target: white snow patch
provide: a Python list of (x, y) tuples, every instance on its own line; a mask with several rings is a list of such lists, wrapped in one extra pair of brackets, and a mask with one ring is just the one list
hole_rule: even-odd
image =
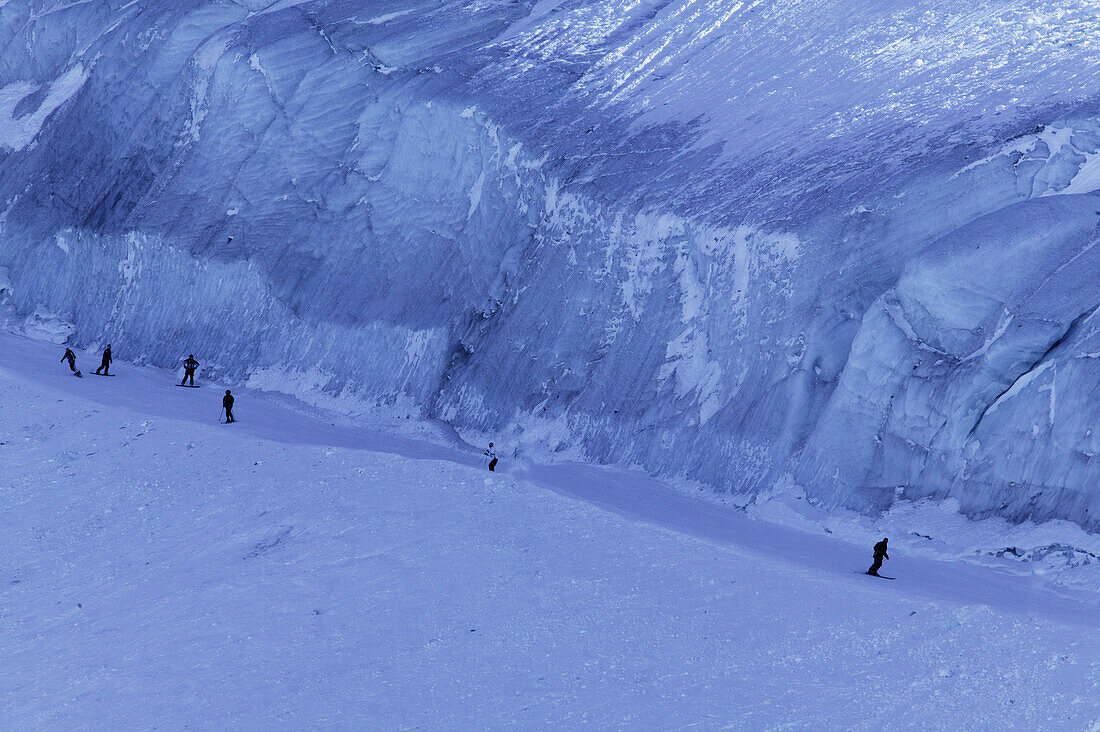
[(332, 375), (317, 366), (306, 369), (286, 369), (278, 367), (261, 368), (251, 371), (245, 384), (247, 388), (265, 391), (280, 392), (293, 395), (302, 395), (313, 394), (323, 391), (332, 380)]
[(34, 112), (15, 120), (14, 113), (20, 101), (41, 88), (37, 85), (26, 81), (14, 82), (0, 89), (0, 148), (16, 151), (21, 150), (33, 141), (51, 114), (80, 90), (90, 75), (90, 70), (78, 63), (52, 82), (44, 98)]
[(406, 363), (411, 366), (414, 366), (430, 352), (430, 347), (434, 344), (438, 342), (441, 336), (439, 332), (434, 330), (409, 330), (406, 339), (405, 349), (406, 353)]
[[(1031, 371), (1024, 374), (1015, 381), (1007, 391), (1003, 394), (990, 406), (986, 412), (987, 415), (992, 414), (1005, 402), (1021, 393), (1025, 388), (1049, 368), (1054, 365), (1055, 361), (1046, 361)], [(1052, 391), (1051, 398), (1051, 408), (1053, 411), (1053, 404), (1054, 396)]]
[(417, 11), (415, 7), (404, 10), (397, 11), (381, 15), (365, 20), (356, 20), (352, 22), (357, 25), (379, 25), (384, 24), (390, 21), (410, 14)]
[(24, 334), (32, 339), (44, 341), (55, 344), (64, 344), (76, 331), (75, 326), (63, 317), (49, 311), (42, 306), (38, 306), (33, 313), (24, 320), (21, 329)]
[(707, 335), (700, 328), (688, 327), (666, 347), (666, 362), (661, 367), (658, 377), (660, 383), (674, 378), (674, 392), (679, 399), (694, 393), (699, 406), (700, 424), (704, 423), (725, 404), (721, 394), (722, 368), (716, 361), (710, 359)]
[(1100, 190), (1100, 153), (1084, 153), (1086, 160), (1078, 169), (1067, 187), (1057, 192), (1061, 194), (1074, 194), (1089, 193)]
[[(190, 115), (179, 144), (183, 144), (187, 140), (198, 141), (201, 127), (209, 108), (208, 92), (215, 65), (224, 54), (227, 48), (228, 41), (215, 39), (203, 46), (192, 58), (193, 87), (190, 94)], [(255, 58), (255, 54), (251, 54), (250, 63)]]
[[(1013, 139), (991, 155), (971, 163), (956, 172), (951, 179), (1001, 158), (1011, 158), (1015, 165), (1024, 159), (1039, 156), (1042, 148), (1046, 149), (1044, 164), (1034, 176), (1038, 186), (1032, 192), (1033, 196), (1080, 194), (1090, 193), (1100, 189), (1100, 152), (1088, 140), (1094, 139), (1092, 134), (1080, 135), (1074, 127), (1060, 123), (1045, 126), (1041, 131)], [(1073, 165), (1068, 174), (1059, 165)]]
[(480, 203), (486, 175), (486, 171), (482, 169), (470, 190), (468, 195), (470, 203), (466, 217), (468, 219), (475, 213)]
[(967, 362), (984, 355), (988, 352), (989, 348), (1005, 334), (1014, 316), (1006, 310), (1002, 315), (994, 332), (983, 344), (979, 349), (961, 359), (962, 362)]
[(907, 338), (920, 348), (939, 355), (947, 355), (947, 353), (928, 344), (919, 337), (913, 329), (897, 301), (891, 298), (886, 298), (884, 302), (884, 308), (894, 324), (898, 327)]

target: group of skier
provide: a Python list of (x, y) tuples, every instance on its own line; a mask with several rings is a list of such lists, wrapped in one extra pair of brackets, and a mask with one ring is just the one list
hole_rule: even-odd
[[(194, 381), (194, 375), (200, 364), (195, 358), (193, 354), (189, 354), (188, 358), (183, 362), (184, 376), (179, 386), (189, 386), (193, 388), (198, 388)], [(93, 373), (97, 375), (114, 376), (108, 372), (113, 361), (110, 343), (108, 344), (102, 354), (101, 364)], [(234, 400), (231, 390), (226, 389), (222, 404), (226, 419), (225, 424), (236, 422), (232, 411)], [(82, 377), (82, 372), (76, 368), (76, 353), (67, 346), (60, 362), (67, 362), (71, 371), (75, 376)]]
[[(889, 559), (887, 552), (888, 538), (884, 538), (873, 547), (874, 559), (873, 564), (865, 573), (872, 576), (884, 577), (877, 572), (882, 567), (883, 559)], [(194, 375), (200, 364), (192, 353), (183, 363), (184, 375), (179, 385), (197, 388), (194, 382)], [(103, 352), (100, 366), (94, 373), (98, 375), (111, 376), (109, 370), (112, 363), (111, 345), (109, 343)], [(226, 389), (222, 402), (227, 424), (235, 421), (232, 410), (234, 402), (234, 398), (231, 391)], [(81, 372), (76, 367), (76, 355), (71, 348), (66, 348), (65, 353), (61, 360), (67, 362), (72, 372), (77, 376), (82, 376)], [(490, 442), (484, 454), (488, 459), (488, 471), (495, 471), (498, 461), (494, 448), (494, 444)]]

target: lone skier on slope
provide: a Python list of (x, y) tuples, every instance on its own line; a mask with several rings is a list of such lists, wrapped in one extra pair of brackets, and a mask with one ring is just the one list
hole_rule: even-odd
[(491, 441), (483, 454), (489, 458), (488, 469), (495, 472), (495, 467), (498, 461), (497, 457), (493, 448), (494, 446), (492, 442)]
[(223, 398), (223, 407), (226, 417), (226, 424), (235, 422), (232, 412), (233, 402), (234, 404), (234, 398), (231, 393), (231, 391), (227, 389)]
[(109, 375), (109, 369), (112, 362), (111, 347), (109, 343), (105, 349), (102, 356), (101, 366), (94, 372), (96, 374)]
[(200, 364), (194, 358), (192, 353), (184, 362), (185, 373), (183, 379), (180, 384), (181, 387), (190, 379), (190, 386), (194, 386), (194, 373)]
[(874, 562), (866, 573), (875, 576), (879, 576), (878, 571), (881, 567), (884, 559), (889, 559), (887, 552), (887, 546), (888, 538), (885, 538), (874, 545)]
[(67, 347), (61, 361), (63, 362), (67, 361), (71, 371), (78, 376), (82, 374), (75, 368), (76, 356), (72, 349)]

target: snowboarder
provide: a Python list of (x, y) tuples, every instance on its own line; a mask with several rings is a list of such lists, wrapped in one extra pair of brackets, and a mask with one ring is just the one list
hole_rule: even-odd
[(101, 365), (94, 373), (96, 374), (109, 375), (109, 367), (112, 362), (111, 349), (111, 345), (108, 344), (102, 355)]
[(234, 404), (234, 398), (231, 393), (231, 391), (227, 389), (223, 398), (223, 406), (226, 417), (226, 424), (235, 422), (232, 412), (233, 402)]
[(184, 386), (189, 379), (190, 381), (190, 386), (195, 386), (194, 381), (194, 373), (200, 364), (194, 358), (193, 354), (190, 354), (188, 358), (184, 361), (185, 374), (179, 386)]
[(72, 349), (67, 347), (61, 361), (63, 362), (67, 361), (72, 373), (78, 377), (82, 375), (80, 371), (77, 370), (75, 366), (76, 356)]
[(494, 445), (491, 441), (484, 453), (489, 459), (488, 467), (489, 471), (495, 471), (498, 460), (494, 450)]
[(887, 552), (887, 546), (888, 538), (885, 538), (874, 545), (874, 561), (870, 568), (866, 572), (868, 575), (879, 576), (878, 571), (881, 567), (884, 559), (889, 559)]

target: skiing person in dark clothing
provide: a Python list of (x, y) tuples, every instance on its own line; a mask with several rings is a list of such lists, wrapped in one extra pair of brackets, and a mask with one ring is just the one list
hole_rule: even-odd
[(884, 559), (889, 559), (887, 552), (887, 546), (888, 538), (885, 538), (874, 545), (874, 562), (866, 573), (870, 575), (879, 576), (878, 571), (881, 567)]
[(190, 379), (190, 386), (194, 386), (194, 373), (200, 364), (194, 358), (192, 353), (184, 362), (185, 374), (180, 384), (182, 387)]
[(70, 368), (73, 373), (79, 376), (80, 372), (75, 368), (76, 355), (68, 346), (61, 360), (63, 362), (67, 361)]
[(111, 345), (108, 344), (102, 356), (101, 366), (93, 373), (105, 375), (109, 375), (109, 367), (112, 362)]
[(226, 423), (230, 423), (235, 422), (232, 411), (234, 400), (230, 390), (226, 390), (225, 395), (223, 398), (223, 406), (226, 417)]
[(491, 441), (484, 453), (489, 459), (488, 467), (489, 471), (494, 471), (498, 461), (497, 457), (493, 448), (494, 446)]

